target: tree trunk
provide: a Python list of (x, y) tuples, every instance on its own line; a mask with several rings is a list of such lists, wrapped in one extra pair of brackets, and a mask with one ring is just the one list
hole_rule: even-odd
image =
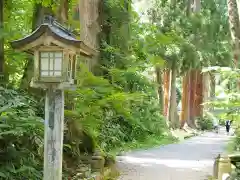
[(194, 128), (195, 128), (194, 111), (195, 110), (194, 105), (195, 88), (196, 82), (196, 75), (195, 70), (191, 70), (190, 72), (189, 81), (189, 102), (188, 100), (189, 104), (189, 118), (187, 122), (188, 126)]
[[(215, 97), (215, 90), (216, 84), (215, 75), (212, 73), (210, 73), (210, 98), (212, 101)], [(214, 106), (211, 106), (211, 110), (214, 110)]]
[(194, 108), (195, 106), (195, 110), (194, 114), (195, 118), (198, 117), (202, 117), (202, 113), (203, 107), (202, 109), (203, 97), (203, 79), (202, 74), (200, 70), (196, 70), (196, 82), (195, 93), (195, 97), (194, 101), (195, 103)]
[[(47, 7), (43, 7), (42, 4), (36, 3), (34, 7), (33, 15), (32, 26), (32, 31), (34, 31), (42, 22), (45, 14), (46, 15), (53, 15), (53, 12), (51, 8)], [(30, 58), (28, 58), (27, 62), (26, 62), (23, 76), (21, 81), (20, 88), (26, 90), (33, 92), (37, 91), (35, 90), (37, 89), (31, 88), (30, 87), (30, 83), (33, 76), (33, 70), (32, 72), (33, 66), (33, 62), (34, 62), (32, 57)]]
[(180, 128), (183, 128), (186, 122), (188, 121), (189, 117), (189, 73), (188, 73), (184, 75), (183, 79), (182, 83), (183, 81), (182, 88), (182, 106), (180, 122)]
[(201, 0), (194, 0), (193, 7), (193, 12), (195, 13), (199, 13), (201, 9)]
[(171, 84), (170, 82), (169, 92), (170, 90), (169, 103), (167, 119), (170, 124), (171, 127), (176, 128), (179, 126), (179, 123), (177, 119), (177, 109), (176, 92), (176, 84), (177, 68), (175, 62), (173, 62), (171, 70), (170, 79)]
[(69, 4), (69, 0), (60, 0), (60, 6), (58, 8), (57, 12), (58, 12), (56, 16), (58, 21), (63, 24), (67, 24), (68, 18)]
[(166, 69), (167, 70), (164, 70), (163, 76), (164, 84), (163, 82), (164, 88), (163, 87), (164, 94), (164, 115), (166, 118), (168, 113), (169, 99), (169, 91), (170, 75), (170, 70)]
[[(208, 72), (204, 73), (203, 74), (203, 103), (208, 102), (210, 99), (210, 91), (211, 85), (210, 81), (211, 83), (210, 78), (210, 73)], [(204, 104), (203, 107), (203, 113), (209, 110), (209, 109), (208, 105)]]
[[(90, 47), (94, 48), (94, 49), (98, 50), (100, 46), (99, 34), (101, 30), (100, 19), (100, 12), (101, 14), (100, 6), (101, 8), (100, 3), (104, 3), (100, 0), (79, 0), (80, 22), (80, 37), (83, 42)], [(88, 67), (90, 67), (90, 70), (94, 72), (98, 70), (94, 70), (95, 65), (97, 65), (99, 56), (99, 54), (96, 55), (96, 56), (91, 59), (88, 63)]]
[(80, 15), (81, 33), (81, 39), (84, 43), (93, 48), (97, 49), (99, 48), (99, 44), (98, 33), (100, 32), (99, 17), (99, 5), (101, 1), (99, 0), (80, 0), (79, 7), (80, 11)]
[[(4, 85), (5, 83), (4, 84), (5, 79), (4, 72), (5, 61), (4, 60), (4, 39), (1, 34), (3, 33), (0, 33), (0, 85)], [(2, 32), (4, 27), (3, 28), (4, 18), (3, 19), (4, 12), (4, 1), (2, 0), (0, 0), (0, 32)]]
[[(234, 62), (236, 68), (239, 68), (239, 64), (240, 46), (239, 39), (240, 41), (240, 27), (239, 16), (238, 11), (240, 10), (236, 7), (238, 6), (239, 8), (239, 1), (237, 4), (236, 0), (227, 0), (228, 8), (229, 25), (232, 39), (233, 52)], [(237, 79), (238, 89), (240, 92), (240, 81), (238, 80)]]
[[(187, 121), (188, 126), (193, 127), (194, 127), (194, 120), (193, 116), (194, 110), (193, 104), (194, 106), (194, 82), (191, 81), (194, 80), (194, 72), (193, 74), (192, 70), (188, 70), (187, 74), (184, 76), (183, 81), (183, 87), (182, 104), (181, 121), (180, 126), (181, 128), (184, 127), (184, 126)], [(192, 12), (199, 12), (201, 8), (201, 5), (200, 0), (186, 0), (186, 15), (187, 17), (191, 15)]]
[[(202, 95), (203, 82), (202, 80), (201, 67), (197, 68), (199, 69), (194, 70), (193, 75), (192, 73), (193, 77), (192, 78), (194, 79), (193, 90), (193, 94), (191, 94), (191, 102), (190, 107), (192, 103), (193, 109), (189, 112), (191, 112), (190, 115), (191, 124), (192, 128), (196, 128), (196, 124), (195, 121), (196, 117), (202, 117), (202, 107), (201, 105), (203, 101), (202, 100), (203, 96)], [(196, 13), (200, 13), (201, 9), (201, 0), (194, 0), (193, 7), (193, 12)], [(199, 37), (197, 33), (196, 36), (196, 40), (200, 38)]]
[[(239, 0), (236, 0), (236, 3), (237, 3), (237, 13), (238, 13), (238, 20), (239, 20), (239, 22), (240, 22), (240, 1)], [(240, 24), (240, 23), (239, 23)]]
[(162, 73), (160, 68), (158, 67), (155, 68), (156, 76), (157, 88), (159, 101), (160, 111), (162, 114), (163, 112), (163, 102), (164, 104), (163, 100), (163, 96), (162, 81)]

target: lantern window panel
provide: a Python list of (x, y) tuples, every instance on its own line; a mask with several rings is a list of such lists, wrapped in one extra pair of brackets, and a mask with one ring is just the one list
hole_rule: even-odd
[(49, 76), (49, 72), (47, 71), (41, 71), (41, 76)]
[(62, 69), (62, 58), (57, 58), (56, 56), (55, 61), (55, 70), (57, 71), (61, 71)]
[(41, 58), (41, 70), (46, 71), (44, 70), (48, 70), (49, 61), (48, 58)]
[(61, 58), (62, 60), (63, 54), (62, 52), (61, 52), (55, 52), (55, 58)]
[(62, 76), (62, 69), (63, 53), (61, 52), (40, 52), (40, 75), (43, 77), (55, 77)]
[(41, 52), (41, 58), (48, 58), (49, 56), (48, 57), (48, 52)]

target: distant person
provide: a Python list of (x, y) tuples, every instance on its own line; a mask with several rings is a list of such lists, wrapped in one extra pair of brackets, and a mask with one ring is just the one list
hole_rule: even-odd
[(225, 125), (227, 134), (229, 135), (230, 128), (231, 124), (231, 121), (230, 120), (226, 120)]

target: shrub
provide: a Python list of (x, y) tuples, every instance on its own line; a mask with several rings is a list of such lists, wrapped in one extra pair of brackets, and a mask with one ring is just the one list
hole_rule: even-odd
[[(113, 77), (114, 81), (110, 82), (108, 80), (101, 77), (94, 76), (93, 74), (82, 67), (82, 71), (79, 75), (79, 86), (76, 92), (72, 92), (75, 105), (75, 112), (71, 111), (70, 114), (75, 114), (75, 118), (71, 117), (69, 120), (79, 125), (75, 125), (72, 127), (78, 127), (77, 131), (86, 133), (93, 138), (92, 146), (98, 147), (107, 152), (115, 148), (119, 148), (130, 142), (145, 139), (150, 135), (154, 134), (157, 136), (161, 136), (166, 128), (165, 120), (159, 112), (159, 108), (156, 94), (154, 94), (154, 87), (147, 79), (135, 72), (127, 71), (122, 71), (115, 69), (110, 71)], [(127, 89), (126, 86), (130, 86)]]
[(200, 130), (212, 130), (213, 128), (212, 118), (211, 120), (209, 117), (205, 116), (202, 118), (197, 118), (197, 125)]
[[(42, 179), (42, 161), (43, 159), (42, 154), (43, 141), (42, 143), (43, 135), (43, 122), (40, 116), (42, 111), (41, 104), (32, 97), (16, 90), (9, 89), (5, 89), (0, 87), (0, 121), (0, 155), (1, 159), (0, 166), (0, 175), (1, 179), (12, 179), (16, 180), (29, 179)], [(39, 112), (38, 114), (35, 112)]]

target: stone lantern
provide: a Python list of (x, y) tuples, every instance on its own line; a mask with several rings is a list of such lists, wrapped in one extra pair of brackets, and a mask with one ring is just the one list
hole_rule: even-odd
[(11, 44), (14, 49), (17, 49), (34, 55), (34, 75), (31, 82), (31, 87), (42, 88), (48, 88), (47, 86), (51, 84), (56, 84), (59, 89), (71, 87), (76, 83), (76, 74), (78, 62), (77, 61), (79, 55), (90, 57), (94, 55), (96, 51), (92, 49), (86, 45), (81, 41), (75, 38), (73, 34), (60, 24), (51, 17), (46, 16), (44, 23), (39, 26), (33, 33), (19, 40), (13, 41)]
[(50, 16), (46, 16), (44, 22), (31, 34), (19, 40), (13, 41), (11, 44), (13, 48), (32, 54), (34, 57), (34, 68), (33, 70), (34, 74), (30, 85), (35, 88), (41, 88), (46, 90), (45, 106), (44, 149), (44, 180), (62, 180), (62, 154), (63, 142), (64, 120), (64, 89), (73, 88), (76, 83), (77, 60), (80, 55), (88, 57), (88, 59), (95, 55), (96, 51), (92, 49), (79, 40), (75, 38), (75, 36)]

